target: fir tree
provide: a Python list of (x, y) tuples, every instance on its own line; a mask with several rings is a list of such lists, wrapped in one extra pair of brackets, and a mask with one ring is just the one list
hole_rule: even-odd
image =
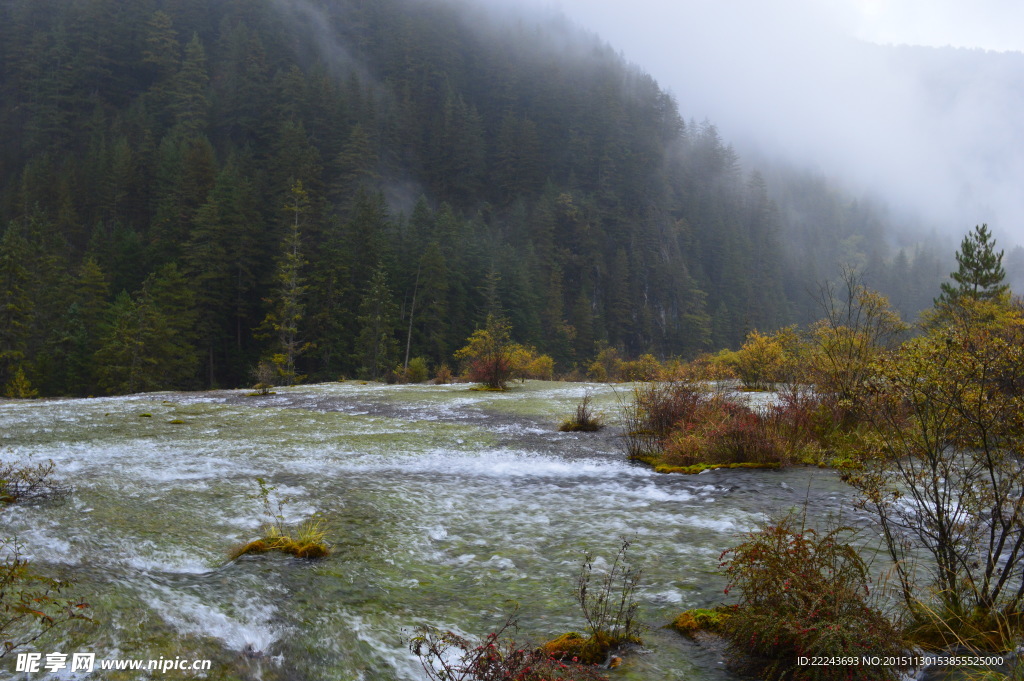
[(361, 304), (357, 321), (361, 330), (356, 342), (357, 354), (356, 360), (360, 367), (360, 375), (369, 380), (378, 380), (397, 362), (398, 342), (395, 336), (398, 317), (397, 308), (387, 282), (387, 273), (381, 265), (375, 270)]
[(29, 244), (22, 235), (18, 223), (11, 223), (0, 240), (0, 387), (10, 381), (25, 360), (29, 342), (29, 332), (34, 314), (34, 303), (31, 295), (29, 270), (25, 267), (29, 262)]
[(209, 79), (206, 68), (206, 57), (205, 50), (198, 34), (194, 34), (191, 40), (186, 46), (181, 68), (174, 80), (171, 107), (175, 116), (175, 122), (181, 131), (189, 136), (198, 135), (206, 126), (209, 104), (207, 93)]
[(271, 360), (286, 384), (296, 384), (301, 378), (296, 372), (296, 359), (311, 346), (300, 337), (300, 326), (305, 310), (306, 285), (303, 271), (307, 263), (302, 251), (302, 225), (309, 208), (309, 198), (301, 181), (295, 181), (291, 187), (291, 197), (285, 209), (291, 216), (290, 224), (282, 243), (275, 276), (276, 282), (274, 297), (267, 300), (271, 308), (262, 324), (264, 336), (271, 335), (276, 342)]
[(170, 264), (150, 275), (134, 297), (123, 291), (112, 304), (106, 333), (94, 358), (98, 365), (95, 371), (100, 387), (109, 393), (118, 394), (172, 388), (189, 388), (199, 362), (194, 341), (195, 312), (193, 292), (188, 281), (175, 265)]

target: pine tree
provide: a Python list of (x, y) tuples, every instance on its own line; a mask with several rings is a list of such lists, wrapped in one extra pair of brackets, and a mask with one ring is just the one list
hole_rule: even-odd
[(98, 386), (106, 392), (112, 394), (134, 393), (143, 385), (140, 377), (144, 344), (142, 337), (142, 320), (139, 306), (126, 291), (122, 291), (115, 299), (110, 309), (107, 330), (94, 357), (97, 366), (95, 370)]
[(10, 381), (25, 360), (29, 342), (29, 334), (34, 314), (34, 304), (32, 296), (30, 274), (26, 266), (30, 262), (28, 241), (22, 236), (19, 224), (11, 222), (0, 240), (0, 387)]
[(274, 297), (266, 300), (272, 306), (261, 326), (265, 337), (272, 336), (276, 342), (271, 360), (286, 384), (293, 384), (302, 380), (296, 371), (296, 359), (311, 346), (300, 337), (300, 324), (304, 316), (306, 289), (304, 273), (306, 262), (302, 249), (302, 227), (309, 208), (309, 198), (301, 181), (295, 181), (291, 187), (291, 197), (285, 209), (291, 216), (289, 228), (282, 242), (275, 276), (276, 282)]
[(378, 266), (371, 279), (360, 308), (357, 320), (361, 330), (356, 342), (357, 352), (356, 360), (360, 367), (360, 375), (369, 380), (378, 380), (397, 362), (398, 342), (395, 336), (398, 318), (398, 311), (387, 282), (387, 274), (382, 266)]
[(428, 244), (420, 260), (421, 270), (420, 299), (417, 317), (419, 321), (417, 326), (420, 330), (418, 347), (425, 351), (430, 358), (438, 363), (445, 361), (450, 353), (451, 341), (447, 338), (448, 326), (448, 312), (449, 276), (447, 264), (437, 240), (433, 240)]
[(147, 24), (147, 32), (142, 53), (142, 62), (151, 70), (154, 81), (159, 82), (169, 79), (178, 66), (180, 57), (180, 48), (171, 17), (163, 11), (156, 11), (151, 17)]
[(221, 379), (226, 377), (217, 365), (231, 362), (236, 370), (232, 380), (240, 380), (238, 355), (241, 350), (249, 319), (258, 250), (257, 238), (260, 220), (254, 206), (255, 196), (251, 186), (241, 175), (232, 162), (217, 177), (217, 182), (207, 201), (197, 212), (194, 228), (185, 249), (187, 268), (196, 290), (196, 300), (199, 313), (199, 333), (204, 345), (208, 385), (216, 385), (219, 371)]
[(63, 394), (86, 395), (93, 391), (93, 357), (98, 349), (104, 320), (107, 310), (108, 283), (102, 270), (92, 257), (87, 257), (81, 266), (75, 285), (73, 299), (56, 328), (50, 343), (49, 353), (53, 360), (51, 371), (54, 375), (55, 384), (46, 386), (46, 391)]
[(340, 218), (335, 216), (328, 221), (324, 234), (324, 241), (311, 257), (311, 274), (310, 278), (307, 327), (316, 339), (315, 355), (318, 360), (320, 376), (329, 380), (335, 380), (346, 366), (350, 357), (352, 344), (355, 334), (352, 322), (356, 305), (355, 290), (351, 276), (353, 254)]
[(995, 252), (995, 241), (985, 223), (966, 234), (956, 255), (958, 270), (949, 274), (956, 284), (946, 282), (941, 285), (941, 296), (934, 301), (937, 308), (948, 308), (964, 297), (993, 302), (1005, 301), (1009, 294), (1009, 285), (1004, 282), (1006, 274), (1002, 266), (1003, 251)]
[(97, 364), (95, 371), (100, 388), (114, 394), (192, 387), (198, 362), (194, 338), (195, 312), (193, 292), (187, 279), (174, 264), (169, 264), (148, 277), (134, 297), (123, 291), (116, 298), (111, 308), (107, 331), (94, 358)]
[(361, 125), (356, 125), (352, 129), (346, 142), (334, 161), (335, 177), (331, 187), (331, 197), (337, 206), (347, 208), (353, 200), (356, 192), (359, 188), (368, 189), (377, 178), (376, 171), (378, 160), (372, 140)]
[(209, 105), (207, 90), (209, 82), (206, 66), (206, 57), (205, 50), (198, 34), (193, 34), (191, 41), (186, 45), (181, 68), (175, 78), (171, 98), (171, 107), (175, 116), (175, 122), (179, 129), (188, 136), (196, 136), (206, 128)]

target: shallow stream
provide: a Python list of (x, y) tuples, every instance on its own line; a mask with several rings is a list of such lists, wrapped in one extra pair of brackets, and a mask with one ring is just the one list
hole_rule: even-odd
[[(635, 539), (629, 554), (644, 570), (638, 597), (648, 652), (629, 656), (611, 679), (644, 681), (733, 679), (715, 654), (662, 627), (684, 609), (722, 604), (724, 580), (717, 572), (720, 554), (772, 510), (802, 506), (806, 498), (812, 517), (849, 509), (850, 493), (832, 472), (818, 469), (712, 471), (696, 476), (662, 475), (624, 460), (618, 437), (619, 403), (631, 394), (625, 387), (529, 381), (506, 393), (474, 392), (465, 385), (395, 386), (350, 382), (279, 389), (276, 395), (252, 398), (242, 391), (161, 393), (111, 398), (0, 403), (0, 458), (51, 460), (74, 491), (64, 500), (0, 509), (3, 535), (17, 535), (35, 565), (47, 574), (73, 576), (95, 619), (47, 641), (40, 652), (94, 652), (98, 658), (212, 659), (211, 679), (421, 681), (425, 676), (403, 641), (426, 624), (479, 636), (501, 623), (509, 598), (520, 603), (520, 636), (537, 642), (585, 626), (572, 594), (584, 549), (611, 560), (624, 537)], [(271, 553), (226, 560), (231, 549), (258, 536), (264, 519), (256, 493), (258, 477), (277, 488), (288, 523), (321, 516), (334, 554), (317, 563)], [(613, 426), (595, 434), (560, 434), (556, 426), (588, 391)], [(139, 672), (96, 672), (89, 675), (57, 674), (63, 678), (136, 679)], [(46, 678), (14, 674), (14, 655), (0, 660), (0, 678)], [(194, 672), (170, 672), (153, 678), (199, 678)]]

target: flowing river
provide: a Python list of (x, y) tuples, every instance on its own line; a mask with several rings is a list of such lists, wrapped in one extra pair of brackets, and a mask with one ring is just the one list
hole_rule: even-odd
[[(90, 603), (94, 623), (77, 625), (43, 642), (40, 652), (93, 652), (98, 659), (211, 659), (210, 679), (418, 681), (426, 677), (404, 642), (424, 624), (480, 636), (501, 623), (509, 599), (520, 603), (520, 636), (536, 643), (585, 626), (572, 594), (584, 550), (611, 560), (625, 537), (634, 539), (629, 555), (645, 570), (637, 593), (647, 652), (628, 656), (612, 680), (733, 679), (714, 653), (662, 627), (684, 609), (722, 604), (724, 580), (717, 570), (721, 553), (771, 511), (804, 505), (815, 519), (849, 507), (851, 494), (831, 471), (812, 469), (711, 471), (697, 476), (663, 475), (626, 461), (619, 442), (619, 404), (630, 397), (629, 387), (528, 381), (505, 393), (475, 392), (460, 384), (391, 386), (350, 382), (279, 389), (276, 395), (252, 398), (243, 391), (159, 393), (112, 398), (0, 402), (0, 458), (55, 462), (60, 479), (74, 488), (65, 499), (0, 508), (4, 536), (17, 536), (37, 570), (76, 579), (75, 594)], [(256, 478), (275, 486), (289, 524), (320, 515), (334, 553), (325, 560), (307, 561), (273, 553), (227, 560), (232, 548), (258, 537), (263, 520)], [(557, 425), (588, 391), (612, 426), (596, 434), (560, 434)], [(138, 672), (64, 673), (61, 678), (136, 679)], [(11, 654), (0, 662), (0, 678), (46, 678), (48, 673), (16, 674)], [(171, 671), (152, 678), (201, 678), (200, 673)]]

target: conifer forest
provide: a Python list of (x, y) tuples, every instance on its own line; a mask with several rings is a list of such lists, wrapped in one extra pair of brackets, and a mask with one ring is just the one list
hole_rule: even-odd
[(292, 382), (384, 377), (413, 358), (441, 367), (491, 313), (507, 317), (513, 340), (552, 357), (557, 376), (584, 368), (605, 347), (629, 357), (688, 358), (741, 343), (747, 334), (815, 320), (819, 312), (808, 292), (852, 263), (909, 318), (930, 304), (953, 250), (928, 241), (900, 244), (885, 210), (868, 199), (847, 196), (822, 176), (781, 166), (751, 167), (709, 121), (690, 121), (685, 107), (608, 45), (561, 20), (514, 21), (461, 2), (398, 0), (220, 0), (3, 0), (0, 13), (0, 386), (41, 395), (90, 395), (251, 385), (260, 362), (273, 362)]

